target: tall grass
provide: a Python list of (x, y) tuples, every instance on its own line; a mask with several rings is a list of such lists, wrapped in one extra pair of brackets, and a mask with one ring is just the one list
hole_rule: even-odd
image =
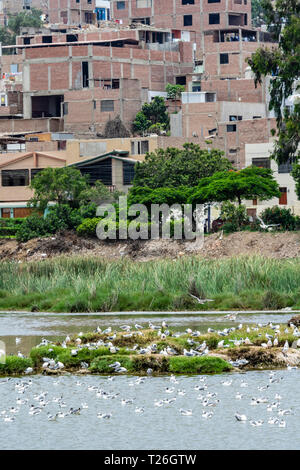
[[(153, 310), (176, 310), (209, 308), (222, 309), (230, 308), (243, 309), (281, 308), (287, 306), (300, 306), (300, 259), (286, 260), (267, 259), (260, 257), (244, 257), (216, 260), (208, 260), (198, 257), (188, 257), (177, 260), (163, 260), (140, 263), (126, 260), (106, 261), (99, 258), (74, 258), (61, 258), (29, 263), (3, 262), (0, 266), (0, 309), (30, 309), (61, 312)], [(188, 292), (194, 293), (195, 289), (214, 301), (202, 307)]]

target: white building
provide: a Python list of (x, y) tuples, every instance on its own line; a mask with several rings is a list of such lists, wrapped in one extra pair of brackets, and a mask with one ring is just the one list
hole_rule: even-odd
[(259, 215), (265, 208), (277, 205), (283, 208), (287, 208), (291, 209), (292, 213), (296, 215), (300, 215), (300, 202), (297, 197), (295, 190), (295, 182), (290, 173), (292, 169), (292, 163), (283, 164), (278, 166), (275, 161), (270, 159), (270, 155), (273, 150), (273, 143), (254, 143), (254, 144), (245, 144), (245, 158), (246, 167), (253, 165), (266, 168), (271, 168), (280, 188), (281, 194), (280, 199), (276, 198), (266, 201), (253, 200), (245, 202), (247, 208), (248, 214), (252, 216)]

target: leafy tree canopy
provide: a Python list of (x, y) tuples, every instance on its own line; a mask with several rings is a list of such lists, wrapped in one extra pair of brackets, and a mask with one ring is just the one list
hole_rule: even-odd
[(174, 148), (158, 149), (146, 156), (145, 161), (136, 165), (135, 173), (134, 186), (144, 186), (153, 189), (165, 187), (197, 186), (201, 178), (212, 176), (215, 172), (232, 168), (231, 163), (223, 156), (223, 152), (216, 150), (201, 149), (199, 145), (189, 143), (185, 143), (182, 149)]
[(185, 91), (185, 85), (173, 84), (168, 83), (166, 87), (166, 90), (168, 99), (176, 100), (180, 98), (182, 93)]
[(134, 130), (138, 132), (143, 133), (149, 129), (153, 125), (159, 125), (165, 129), (163, 130), (169, 130), (169, 117), (165, 103), (164, 97), (155, 96), (153, 100), (149, 103), (145, 103), (140, 111), (137, 115), (133, 125)]
[(47, 168), (38, 173), (31, 182), (30, 187), (34, 192), (33, 198), (29, 201), (29, 205), (35, 207), (39, 207), (42, 211), (45, 210), (49, 202), (55, 202), (60, 205), (68, 204), (72, 207), (79, 207), (82, 197), (82, 193), (90, 188), (86, 177), (82, 176), (80, 170), (70, 167), (64, 167), (62, 168)]
[[(265, 12), (267, 25), (273, 30), (274, 38), (279, 41), (278, 47), (270, 49), (260, 48), (247, 60), (255, 75), (255, 84), (261, 83), (264, 76), (271, 76), (270, 91), (270, 110), (274, 110), (277, 121), (278, 131), (278, 137), (272, 157), (279, 163), (287, 162), (290, 158), (295, 157), (299, 158), (300, 154), (297, 149), (300, 142), (300, 100), (296, 98), (300, 91), (299, 79), (300, 75), (300, 4), (299, 0), (276, 0), (274, 3), (269, 0), (262, 0), (261, 3)], [(294, 94), (295, 98), (294, 103), (290, 108), (285, 108), (285, 99)]]
[(266, 18), (265, 11), (262, 4), (262, 0), (251, 0), (252, 14), (252, 22), (253, 26), (258, 27), (266, 23)]
[(186, 186), (174, 187), (170, 188), (166, 187), (153, 189), (148, 187), (132, 187), (129, 193), (128, 205), (137, 204), (143, 204), (147, 207), (149, 207), (153, 204), (166, 204), (170, 205), (177, 204), (185, 204), (192, 192), (192, 188)]
[(21, 28), (25, 27), (29, 27), (40, 28), (42, 24), (41, 16), (43, 12), (37, 9), (33, 8), (31, 10), (22, 12), (15, 15), (10, 15), (8, 23), (8, 29), (16, 36), (20, 34)]
[(194, 192), (189, 199), (189, 202), (194, 204), (198, 203), (232, 201), (238, 200), (240, 206), (242, 199), (249, 199), (258, 198), (261, 200), (268, 200), (274, 197), (280, 197), (280, 193), (278, 185), (272, 174), (272, 170), (263, 168), (253, 167), (248, 167), (239, 171), (227, 171), (217, 172), (212, 176), (201, 180)]

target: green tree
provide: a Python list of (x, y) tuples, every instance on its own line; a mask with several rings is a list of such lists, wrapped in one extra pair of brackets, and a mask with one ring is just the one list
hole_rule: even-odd
[(251, 13), (252, 18), (252, 22), (253, 26), (258, 27), (266, 23), (266, 18), (265, 11), (263, 7), (262, 0), (251, 0), (251, 5), (252, 15)]
[(185, 89), (184, 85), (172, 84), (168, 83), (166, 87), (166, 90), (168, 99), (175, 100), (179, 99), (181, 96), (181, 95), (185, 90)]
[(11, 34), (8, 29), (4, 27), (0, 27), (0, 41), (2, 45), (3, 46), (12, 45), (10, 44), (15, 44), (15, 39), (14, 35)]
[(197, 186), (201, 178), (212, 176), (215, 172), (232, 168), (231, 163), (223, 156), (223, 152), (216, 150), (201, 149), (199, 145), (189, 143), (185, 143), (182, 149), (174, 148), (158, 149), (146, 156), (145, 161), (137, 164), (135, 170), (134, 186), (145, 186), (153, 189), (165, 187)]
[(291, 174), (295, 181), (295, 190), (298, 198), (300, 201), (300, 166), (299, 164), (295, 164), (291, 173)]
[(251, 57), (247, 59), (255, 75), (255, 85), (262, 82), (263, 77), (271, 76), (270, 89), (270, 110), (274, 110), (277, 122), (277, 139), (272, 157), (279, 163), (287, 162), (291, 158), (299, 158), (300, 154), (298, 148), (300, 141), (300, 102), (295, 100), (294, 105), (289, 108), (285, 107), (285, 100), (292, 95), (297, 95), (300, 88), (299, 84), (300, 70), (300, 4), (299, 0), (277, 0), (273, 3), (269, 0), (262, 0), (262, 5), (265, 11), (267, 26), (272, 30), (274, 38), (279, 41), (278, 46), (271, 49), (263, 48), (259, 48)]
[[(167, 97), (167, 98), (172, 100), (176, 102), (177, 100), (181, 98), (181, 94), (185, 91), (185, 85), (173, 84), (168, 83), (166, 87)], [(177, 103), (175, 106), (175, 110), (177, 110)]]
[(130, 189), (128, 201), (128, 205), (137, 204), (143, 204), (149, 208), (152, 204), (166, 204), (170, 205), (177, 204), (185, 204), (192, 192), (192, 188), (185, 186), (167, 188), (169, 187), (159, 188), (154, 189), (147, 187), (142, 187), (134, 187)]
[(137, 113), (135, 120), (133, 124), (134, 130), (138, 132), (140, 134), (145, 135), (145, 134), (150, 127), (151, 125), (151, 121), (147, 119), (147, 118), (143, 112), (141, 111)]
[(155, 96), (153, 100), (149, 103), (145, 103), (142, 107), (141, 111), (137, 115), (133, 125), (134, 130), (144, 133), (146, 131), (153, 125), (158, 125), (165, 130), (169, 130), (169, 117), (165, 103), (164, 97)]
[(69, 205), (74, 208), (79, 206), (82, 199), (82, 193), (89, 188), (87, 178), (81, 175), (81, 172), (77, 169), (70, 167), (65, 167), (61, 168), (47, 168), (38, 173), (31, 182), (30, 187), (34, 192), (33, 198), (29, 202), (29, 206), (38, 207), (41, 211), (45, 210), (49, 202), (54, 202), (60, 205)]
[(9, 15), (8, 28), (12, 33), (16, 36), (20, 35), (21, 28), (26, 27), (40, 28), (42, 25), (41, 14), (42, 16), (42, 11), (33, 8), (29, 11), (25, 11), (21, 13), (14, 15)]
[(227, 171), (217, 172), (212, 176), (201, 180), (194, 192), (189, 199), (189, 202), (194, 204), (198, 203), (232, 201), (238, 201), (240, 206), (242, 203), (242, 199), (251, 199), (258, 198), (261, 200), (268, 200), (274, 197), (280, 197), (280, 193), (278, 184), (274, 178), (271, 170), (269, 169), (254, 167), (248, 167), (239, 171)]

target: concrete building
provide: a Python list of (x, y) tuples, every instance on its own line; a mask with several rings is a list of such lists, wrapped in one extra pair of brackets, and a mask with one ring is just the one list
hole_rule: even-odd
[(61, 23), (65, 25), (77, 25), (92, 24), (96, 23), (95, 0), (48, 0), (48, 20), (50, 24), (57, 23), (57, 24)]
[(27, 207), (27, 203), (34, 193), (28, 187), (31, 181), (34, 177), (41, 169), (49, 167), (62, 167), (66, 165), (66, 160), (56, 155), (39, 152), (24, 153), (8, 155), (0, 161), (0, 217), (26, 217), (31, 212)]
[(253, 216), (258, 215), (267, 208), (277, 205), (281, 207), (291, 209), (292, 213), (296, 215), (300, 215), (300, 202), (295, 191), (295, 182), (290, 173), (292, 169), (292, 162), (288, 162), (287, 164), (278, 165), (275, 161), (270, 159), (270, 155), (273, 150), (273, 143), (248, 143), (245, 145), (246, 153), (246, 166), (254, 165), (265, 168), (271, 168), (280, 188), (281, 194), (280, 199), (275, 198), (268, 201), (264, 201), (254, 200), (245, 202), (247, 209), (248, 215)]
[[(108, 27), (87, 31), (77, 31), (61, 34), (36, 35), (32, 38), (25, 35), (17, 38), (17, 49), (22, 56), (23, 78), (23, 119), (34, 119), (55, 118), (60, 119), (65, 131), (91, 136), (102, 135), (107, 121), (119, 115), (129, 130), (133, 120), (144, 102), (148, 101), (149, 96), (164, 92), (168, 82), (173, 82), (175, 76), (185, 76), (193, 71), (193, 43), (178, 42), (172, 46), (168, 41), (170, 31), (150, 28), (146, 30), (152, 41), (149, 48), (141, 38), (145, 33), (145, 28), (132, 30), (126, 29), (117, 30)], [(157, 45), (155, 36), (160, 33), (163, 43)]]

